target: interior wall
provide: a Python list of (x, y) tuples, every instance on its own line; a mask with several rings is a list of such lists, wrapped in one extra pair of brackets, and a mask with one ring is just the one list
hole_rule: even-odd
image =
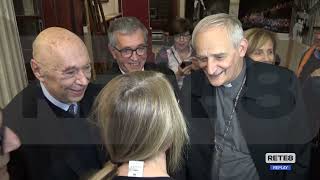
[(186, 3), (185, 5), (186, 1), (187, 0), (178, 0), (178, 11), (179, 9), (178, 13), (179, 17), (185, 18), (185, 7)]
[(238, 17), (239, 8), (240, 0), (230, 0), (229, 13), (231, 15)]
[(117, 14), (119, 13), (119, 9), (118, 0), (109, 0), (108, 2), (104, 3), (102, 3), (102, 5), (104, 13), (106, 16), (111, 15)]

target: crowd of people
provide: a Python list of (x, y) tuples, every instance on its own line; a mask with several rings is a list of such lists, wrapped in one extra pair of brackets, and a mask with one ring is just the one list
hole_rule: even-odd
[[(172, 44), (168, 47), (162, 48), (157, 57), (155, 63), (146, 63), (148, 43), (148, 30), (136, 17), (121, 17), (111, 22), (108, 30), (109, 50), (115, 62), (109, 72), (98, 76), (95, 80), (91, 79), (91, 63), (85, 43), (75, 34), (63, 28), (53, 27), (43, 30), (33, 42), (33, 57), (31, 61), (31, 68), (37, 80), (26, 87), (3, 109), (3, 118), (0, 113), (1, 171), (0, 179), (23, 180), (84, 179), (99, 180), (106, 179), (123, 180), (127, 179), (184, 180), (245, 180), (310, 180), (319, 162), (315, 161), (319, 133), (319, 127), (314, 125), (319, 115), (312, 115), (315, 99), (320, 97), (318, 91), (314, 91), (315, 86), (319, 85), (319, 47), (316, 43), (304, 56), (297, 74), (283, 67), (277, 66), (276, 41), (273, 33), (264, 29), (254, 28), (244, 32), (240, 20), (227, 14), (220, 13), (204, 17), (193, 29), (187, 20), (180, 18), (174, 20), (171, 26)], [(266, 153), (295, 153), (295, 161), (290, 166), (292, 171), (272, 171), (266, 161)], [(313, 94), (309, 101), (305, 101), (311, 90)]]
[(292, 2), (282, 2), (275, 4), (273, 7), (264, 9), (256, 9), (249, 12), (245, 14), (241, 17), (241, 22), (243, 23), (244, 29), (252, 28), (254, 27), (258, 27), (277, 32), (289, 32), (290, 22), (290, 18), (291, 11), (293, 4)]

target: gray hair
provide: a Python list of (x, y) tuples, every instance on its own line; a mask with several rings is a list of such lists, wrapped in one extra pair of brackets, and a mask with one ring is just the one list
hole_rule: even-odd
[(110, 25), (108, 29), (108, 33), (109, 45), (114, 47), (115, 45), (116, 47), (117, 43), (116, 33), (120, 33), (122, 34), (129, 35), (137, 31), (137, 30), (141, 30), (143, 32), (144, 36), (145, 43), (147, 43), (148, 37), (148, 31), (144, 25), (135, 17), (123, 17), (116, 19), (110, 23)]
[(229, 39), (231, 40), (233, 45), (235, 48), (239, 47), (240, 43), (244, 36), (241, 22), (235, 17), (232, 16), (228, 14), (222, 13), (218, 13), (220, 14), (216, 14), (208, 16), (204, 18), (198, 23), (194, 29), (192, 36), (192, 43), (193, 47), (196, 47), (195, 44), (198, 33), (200, 33), (214, 27), (222, 27), (226, 29), (228, 34)]

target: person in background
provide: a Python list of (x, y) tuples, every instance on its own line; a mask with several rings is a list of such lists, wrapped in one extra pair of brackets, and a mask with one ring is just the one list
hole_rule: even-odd
[(252, 60), (266, 63), (271, 64), (279, 65), (280, 64), (280, 60), (276, 53), (276, 46), (277, 48), (276, 38), (273, 32), (260, 28), (253, 28), (246, 30), (244, 33), (245, 38), (248, 40), (248, 47), (247, 51), (246, 56), (250, 57)]
[(314, 32), (314, 40), (312, 46), (303, 54), (296, 72), (296, 74), (299, 78), (300, 82), (302, 86), (302, 91), (308, 114), (312, 121), (312, 133), (314, 134), (314, 138), (312, 142), (313, 146), (312, 146), (311, 179), (313, 180), (317, 180), (320, 178), (320, 174), (318, 170), (320, 166), (320, 114), (318, 109), (320, 101), (320, 32)]
[(18, 149), (21, 144), (19, 139), (17, 135), (9, 128), (5, 126), (3, 120), (2, 111), (0, 108), (0, 179), (3, 180), (10, 180), (9, 175), (7, 171), (7, 163), (8, 163), (10, 159), (9, 157), (9, 153), (17, 149)]
[(176, 18), (171, 24), (169, 31), (169, 36), (173, 41), (173, 45), (169, 47), (165, 47), (161, 48), (156, 57), (155, 63), (159, 64), (164, 63), (175, 73), (179, 87), (182, 88), (183, 80), (184, 76), (189, 75), (192, 70), (197, 70), (197, 62), (194, 58), (195, 53), (190, 43), (192, 31), (192, 27), (190, 23), (187, 19), (181, 18)]
[(320, 166), (320, 111), (318, 110), (320, 103), (320, 67), (314, 69), (314, 71), (310, 73), (306, 79), (304, 79), (302, 86), (302, 91), (306, 107), (308, 114), (312, 121), (312, 130), (311, 130), (314, 135), (314, 138), (312, 142), (313, 143), (311, 163), (311, 180), (316, 180), (320, 179), (320, 174), (318, 170)]
[(95, 143), (99, 143), (92, 131), (91, 127), (86, 118), (90, 111), (95, 97), (98, 93), (99, 89), (90, 83), (91, 75), (91, 68), (89, 55), (86, 47), (83, 41), (75, 34), (66, 29), (58, 27), (51, 27), (42, 31), (36, 38), (33, 43), (33, 57), (31, 60), (31, 68), (37, 80), (30, 84), (19, 93), (3, 110), (5, 125), (12, 129), (18, 136), (21, 141), (21, 147), (11, 153), (11, 159), (8, 165), (8, 169), (11, 180), (39, 180), (60, 179), (77, 180), (84, 177), (92, 171), (100, 169), (105, 159), (99, 156), (99, 150)]
[(137, 71), (151, 70), (160, 72), (166, 75), (169, 80), (174, 88), (175, 92), (178, 97), (179, 91), (178, 86), (173, 72), (169, 68), (164, 65), (157, 65), (153, 63), (146, 63), (147, 59), (147, 53), (148, 31), (144, 25), (135, 17), (122, 17), (116, 19), (110, 23), (108, 30), (108, 35), (109, 43), (108, 48), (112, 55), (112, 56), (116, 63), (114, 63), (112, 67), (109, 71), (102, 75), (98, 75), (95, 83), (102, 85), (102, 87), (110, 81), (115, 76), (132, 72)]
[[(145, 179), (165, 180), (171, 179), (168, 174), (173, 172), (178, 168), (182, 154), (182, 149), (188, 140), (187, 129), (183, 116), (172, 88), (169, 82), (162, 73), (150, 71), (138, 71), (118, 76), (113, 79), (105, 86), (96, 99), (93, 110), (93, 120), (99, 128), (105, 146), (110, 157), (110, 161), (106, 163), (104, 168), (92, 176), (91, 180), (112, 179), (117, 180), (134, 179), (138, 177)], [(144, 163), (140, 169), (131, 169), (131, 161), (143, 161)]]
[(313, 45), (304, 53), (300, 61), (296, 74), (299, 78), (302, 84), (303, 84), (305, 80), (309, 78), (312, 72), (313, 72), (317, 69), (320, 68), (320, 32), (315, 32)]

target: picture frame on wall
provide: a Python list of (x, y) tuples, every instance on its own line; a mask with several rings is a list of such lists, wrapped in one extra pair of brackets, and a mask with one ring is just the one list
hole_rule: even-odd
[(293, 0), (271, 0), (267, 1), (263, 0), (241, 0), (239, 6), (239, 12), (238, 17), (242, 23), (244, 30), (255, 27), (262, 28), (278, 33), (289, 33), (290, 29), (291, 16), (293, 4)]

